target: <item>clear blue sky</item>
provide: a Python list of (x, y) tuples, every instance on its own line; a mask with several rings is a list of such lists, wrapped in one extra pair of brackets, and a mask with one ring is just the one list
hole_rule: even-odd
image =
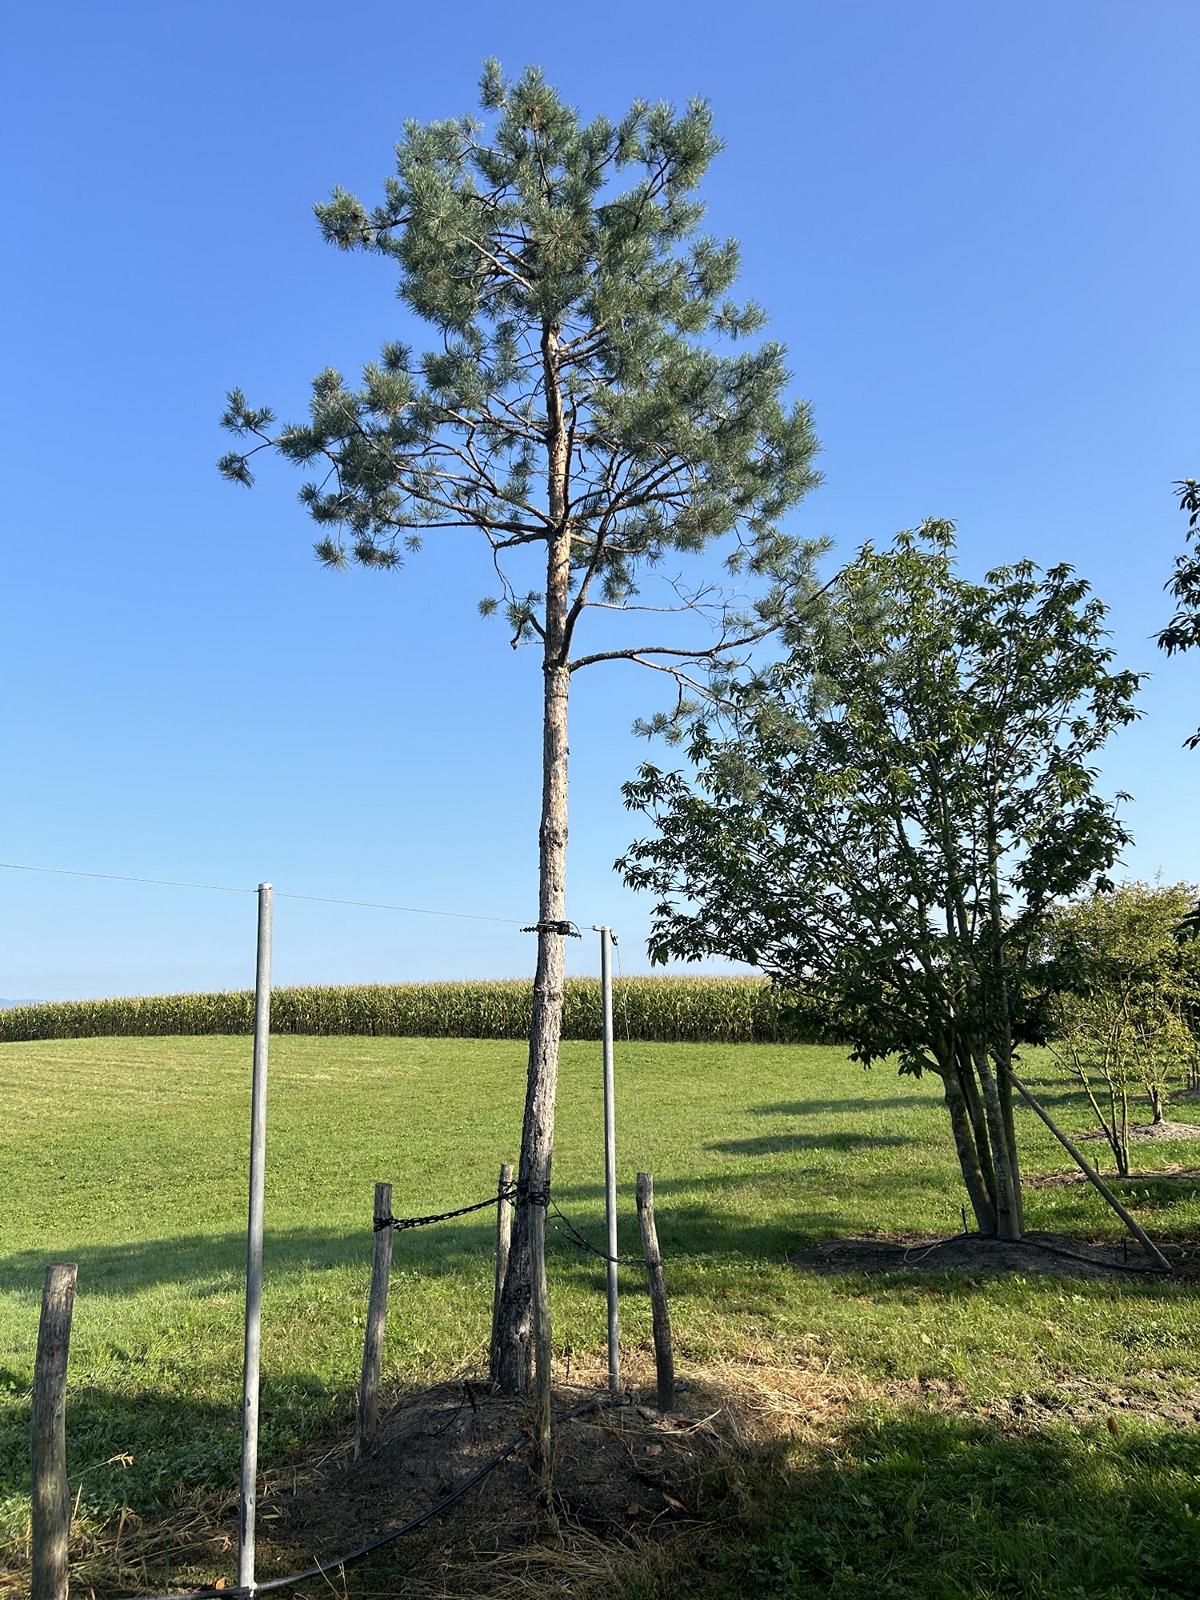
[[(1190, 67), (1200, 43), (1195, 0), (1059, 0), (981, 6), (946, 0), (566, 6), (315, 4), (87, 5), (12, 8), (6, 20), (4, 354), (3, 767), (0, 856), (8, 861), (283, 889), (528, 918), (535, 912), (538, 663), (474, 613), (488, 568), (469, 541), (431, 547), (398, 575), (320, 571), (290, 475), (269, 469), (251, 494), (218, 480), (222, 393), (235, 382), (285, 415), (301, 413), (311, 374), (330, 363), (353, 373), (387, 337), (411, 335), (385, 262), (343, 256), (321, 243), (309, 208), (336, 183), (374, 199), (402, 122), (473, 110), (480, 60), (495, 52), (511, 72), (534, 61), (587, 113), (619, 113), (631, 98), (709, 97), (728, 147), (707, 184), (713, 230), (742, 239), (745, 288), (765, 305), (818, 421), (826, 482), (794, 515), (798, 530), (832, 535), (841, 554), (932, 514), (956, 518), (968, 569), (1022, 556), (1076, 563), (1110, 604), (1122, 662), (1154, 673), (1141, 722), (1105, 758), (1104, 782), (1133, 791), (1131, 872), (1200, 878), (1195, 817), (1200, 758), (1179, 748), (1200, 717), (1200, 659), (1165, 660), (1150, 641), (1170, 609), (1161, 588), (1185, 532), (1169, 486), (1197, 469), (1197, 125)], [(247, 984), (253, 959), (250, 899), (0, 873), (0, 995), (45, 997)], [(646, 911), (609, 870), (632, 832), (618, 790), (644, 752), (628, 726), (655, 703), (654, 679), (622, 666), (579, 682), (573, 728), (571, 915), (621, 929), (627, 968), (643, 968)], [(332, 981), (516, 974), (530, 969), (532, 940), (507, 927), (284, 902), (277, 917), (279, 979)], [(571, 952), (575, 970), (595, 969), (591, 944)]]

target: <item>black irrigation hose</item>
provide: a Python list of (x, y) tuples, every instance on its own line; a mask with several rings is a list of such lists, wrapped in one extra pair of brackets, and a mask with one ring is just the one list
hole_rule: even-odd
[[(257, 1594), (291, 1588), (315, 1578), (325, 1577), (365, 1558), (436, 1517), (516, 1453), (527, 1441), (524, 1435), (511, 1441), (437, 1502), (415, 1517), (362, 1546), (301, 1571), (247, 1586), (219, 1587), (212, 1585), (168, 1595), (138, 1597), (138, 1600), (250, 1600)], [(593, 1398), (556, 1414), (553, 1420), (557, 1424), (594, 1410), (621, 1407), (630, 1404), (630, 1395), (612, 1396), (605, 1395)]]
[(903, 1254), (902, 1263), (905, 1267), (915, 1266), (938, 1249), (963, 1240), (988, 1238), (992, 1243), (1029, 1247), (1086, 1265), (1143, 1275), (1161, 1275), (1171, 1271), (1171, 1267), (1164, 1268), (1156, 1265), (1140, 1266), (1122, 1261), (1110, 1260), (1086, 1255), (1026, 1236), (1013, 1240), (1002, 1240), (994, 1237), (966, 1231), (937, 1241), (925, 1249), (921, 1254), (910, 1260), (912, 1246)]
[(1156, 1264), (1140, 1266), (1123, 1261), (1107, 1260), (1097, 1257), (1092, 1257), (1064, 1249), (1049, 1243), (1028, 1238), (1010, 1242), (1028, 1245), (1036, 1249), (1084, 1264), (1141, 1275), (1163, 1275), (1172, 1271), (1170, 1266), (1163, 1267)]

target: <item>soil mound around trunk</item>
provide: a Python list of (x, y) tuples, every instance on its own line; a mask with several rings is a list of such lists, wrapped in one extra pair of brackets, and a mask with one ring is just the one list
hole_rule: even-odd
[(411, 1579), (419, 1574), (437, 1583), (436, 1575), (534, 1547), (556, 1529), (595, 1539), (597, 1547), (670, 1535), (702, 1517), (706, 1480), (734, 1439), (745, 1439), (745, 1426), (701, 1385), (685, 1386), (671, 1415), (626, 1394), (615, 1405), (605, 1394), (566, 1387), (556, 1391), (552, 1496), (549, 1505), (531, 1466), (529, 1404), (492, 1395), (483, 1384), (451, 1381), (402, 1404), (384, 1420), (369, 1452), (356, 1464), (347, 1447), (319, 1464), (298, 1482), (280, 1481), (263, 1496), (259, 1516), (270, 1543), (270, 1569), (321, 1563), (336, 1573), (337, 1558), (386, 1534), (434, 1505), (516, 1440), (520, 1446), (450, 1507), (369, 1559)]
[(884, 1236), (832, 1239), (787, 1256), (790, 1266), (830, 1274), (903, 1272), (962, 1272), (974, 1275), (1016, 1274), (1084, 1278), (1129, 1276), (1135, 1273), (1163, 1277), (1133, 1243), (1089, 1242), (1050, 1233), (1029, 1233), (1020, 1241), (1004, 1241), (972, 1233), (943, 1240), (926, 1237), (897, 1238)]

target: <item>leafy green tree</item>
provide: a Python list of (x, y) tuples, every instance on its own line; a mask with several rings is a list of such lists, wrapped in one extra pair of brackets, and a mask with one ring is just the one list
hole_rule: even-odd
[(1175, 1083), (1191, 1083), (1196, 1075), (1198, 1042), (1193, 1021), (1200, 1009), (1200, 970), (1191, 950), (1193, 941), (1179, 940), (1180, 930), (1188, 925), (1196, 899), (1196, 887), (1184, 883), (1162, 886), (1134, 882), (1078, 900), (1055, 913), (1050, 935), (1056, 971), (1064, 985), (1051, 999), (1052, 1051), (1064, 1072), (1082, 1086), (1122, 1176), (1130, 1172), (1130, 1094), (1141, 1091), (1149, 1101), (1153, 1125), (1164, 1121), (1167, 1096)]
[[(1181, 510), (1188, 514), (1188, 541), (1198, 541), (1196, 550), (1186, 550), (1177, 557), (1173, 574), (1166, 586), (1177, 602), (1177, 610), (1170, 623), (1158, 636), (1158, 645), (1170, 655), (1197, 647), (1200, 643), (1200, 483), (1189, 477), (1175, 484)], [(1200, 747), (1200, 728), (1184, 742), (1187, 748)]]
[[(568, 700), (574, 674), (603, 662), (630, 661), (670, 676), (679, 713), (807, 593), (813, 548), (787, 535), (780, 521), (816, 481), (809, 409), (784, 397), (790, 379), (779, 343), (736, 344), (764, 323), (759, 308), (728, 297), (738, 271), (737, 243), (704, 235), (697, 189), (719, 147), (707, 105), (693, 101), (684, 112), (637, 101), (621, 119), (583, 122), (533, 68), (511, 83), (489, 62), (481, 80), (483, 117), (407, 125), (380, 203), (369, 209), (340, 188), (316, 212), (325, 237), (341, 249), (383, 254), (398, 271), (400, 297), (434, 336), (424, 355), (391, 341), (354, 387), (331, 369), (315, 378), (308, 421), (277, 426), (273, 413), (233, 390), (223, 422), (240, 440), (220, 466), (231, 480), (249, 485), (255, 455), (272, 452), (310, 473), (299, 496), (320, 529), (315, 551), (323, 563), (395, 568), (429, 531), (473, 532), (498, 586), (480, 608), (506, 614), (513, 645), (536, 645), (544, 681), (537, 970), (519, 1179), (523, 1196), (544, 1196), (550, 1181), (566, 923)], [(497, 1379), (509, 1393), (529, 1388), (534, 1295), (544, 1293), (543, 1211), (519, 1204), (503, 1303)], [(717, 540), (756, 598), (741, 601), (707, 584), (690, 589), (672, 565)], [(594, 648), (578, 645), (585, 618), (605, 617), (613, 631)], [(654, 611), (654, 633), (639, 637), (629, 614)], [(673, 640), (661, 612), (684, 612)]]
[(955, 573), (953, 524), (930, 521), (880, 553), (866, 546), (828, 591), (828, 613), (793, 636), (787, 661), (730, 689), (725, 714), (697, 722), (690, 744), (691, 774), (645, 766), (625, 791), (628, 804), (654, 821), (654, 834), (632, 845), (620, 865), (630, 886), (655, 893), (653, 958), (722, 956), (758, 966), (836, 1026), (862, 1064), (895, 1055), (902, 1073), (940, 1076), (964, 1180), (981, 1232), (1014, 1239), (1023, 1227), (1011, 1075), (1015, 1046), (1041, 1028), (1046, 932), (1055, 903), (1106, 873), (1128, 837), (1111, 804), (1095, 792), (1092, 759), (1114, 729), (1132, 719), (1137, 676), (1112, 669), (1102, 605), (1065, 565), (1043, 573), (1025, 561), (971, 583)]

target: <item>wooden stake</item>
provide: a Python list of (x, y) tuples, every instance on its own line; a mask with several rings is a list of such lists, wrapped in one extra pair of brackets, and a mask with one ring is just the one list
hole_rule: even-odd
[(68, 1351), (77, 1275), (76, 1264), (52, 1264), (46, 1268), (36, 1356), (31, 1431), (32, 1495), (32, 1600), (67, 1600), (69, 1536), (71, 1510), (67, 1479), (65, 1415)]
[(393, 1243), (393, 1229), (389, 1224), (380, 1228), (379, 1223), (391, 1217), (391, 1183), (377, 1182), (375, 1186), (374, 1211), (375, 1230), (372, 1269), (359, 1396), (354, 1459), (359, 1460), (369, 1445), (377, 1424), (379, 1391)]
[(654, 1215), (652, 1174), (638, 1173), (636, 1186), (637, 1207), (651, 1300), (656, 1364), (658, 1404), (660, 1411), (669, 1411), (674, 1407), (675, 1387), (673, 1348), (667, 1297)]
[(489, 1375), (494, 1385), (499, 1383), (500, 1344), (499, 1337), (501, 1301), (511, 1245), (512, 1225), (512, 1207), (509, 1192), (512, 1186), (513, 1166), (509, 1162), (500, 1166), (498, 1185), (496, 1258), (492, 1329), (489, 1364)]
[(1040, 1119), (1065, 1148), (1086, 1176), (1146, 1251), (1169, 1273), (1172, 1269), (1171, 1264), (1101, 1178), (1093, 1166), (1086, 1160), (1066, 1134), (1056, 1124), (1028, 1089), (1010, 1069), (1009, 1075), (1013, 1084)]

